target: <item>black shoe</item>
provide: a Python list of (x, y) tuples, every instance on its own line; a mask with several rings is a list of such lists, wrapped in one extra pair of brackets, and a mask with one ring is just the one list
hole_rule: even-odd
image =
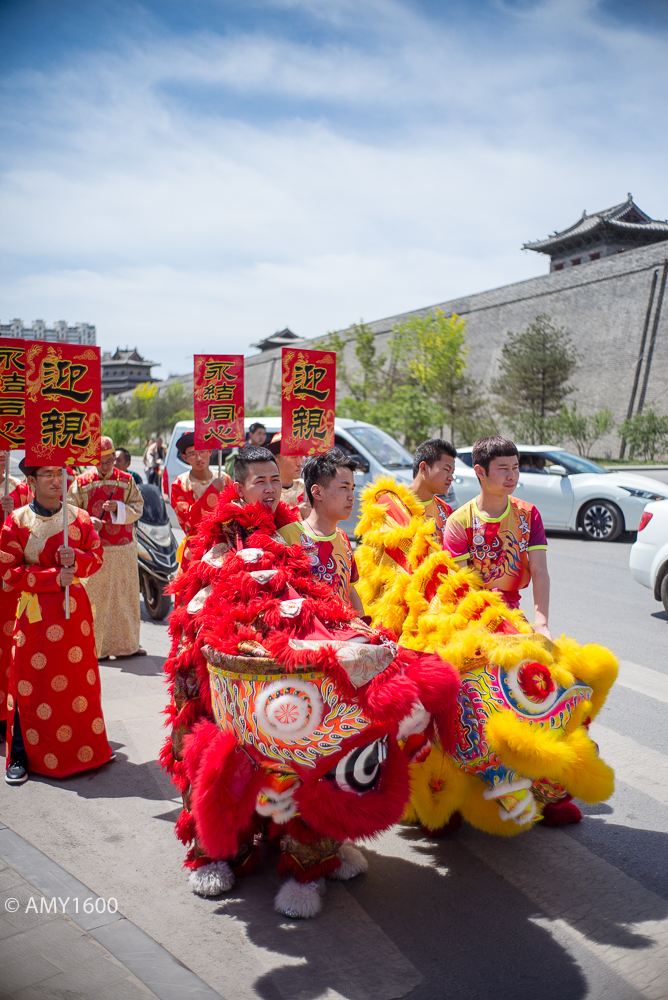
[(14, 785), (19, 785), (25, 783), (28, 779), (28, 771), (23, 762), (17, 760), (10, 763), (10, 764), (6, 771), (5, 778), (7, 784)]

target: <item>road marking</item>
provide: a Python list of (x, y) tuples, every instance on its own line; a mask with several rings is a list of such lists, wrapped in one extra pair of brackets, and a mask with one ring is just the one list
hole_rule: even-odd
[(619, 674), (617, 680), (617, 684), (628, 688), (644, 695), (668, 704), (668, 675), (635, 663), (631, 661), (619, 660)]
[(491, 837), (468, 827), (459, 839), (463, 846), (527, 897), (558, 927), (577, 939), (619, 976), (650, 1000), (666, 1000), (668, 977), (668, 923), (665, 918), (668, 908), (666, 901), (588, 850), (561, 830), (538, 828), (512, 839)]
[(668, 806), (668, 757), (610, 729), (594, 722), (591, 727), (591, 736), (599, 746), (602, 759), (614, 769), (616, 778), (632, 786), (639, 791), (651, 797), (660, 803)]

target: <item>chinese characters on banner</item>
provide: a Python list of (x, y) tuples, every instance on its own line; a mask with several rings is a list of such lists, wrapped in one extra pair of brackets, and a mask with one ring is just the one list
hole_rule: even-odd
[(27, 464), (62, 466), (99, 464), (101, 427), (101, 368), (99, 348), (57, 343), (28, 342), (25, 349), (26, 369), (26, 393), (25, 402), (26, 424), (25, 444)]
[(244, 421), (244, 355), (194, 355), (194, 394), (195, 448), (205, 450), (243, 446), (245, 440)]
[(11, 338), (0, 338), (0, 450), (7, 451), (24, 448), (25, 424), (25, 344), (23, 340)]
[(288, 455), (310, 455), (326, 453), (334, 446), (335, 398), (336, 386), (336, 356), (334, 352), (310, 351), (288, 348), (282, 348), (282, 426), (281, 453)]

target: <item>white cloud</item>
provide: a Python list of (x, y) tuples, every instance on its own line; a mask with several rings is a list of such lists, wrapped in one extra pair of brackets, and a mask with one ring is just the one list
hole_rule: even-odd
[[(484, 24), (427, 20), (399, 3), (363, 4), (367, 43), (333, 40), (321, 46), (254, 35), (164, 37), (115, 55), (81, 59), (52, 77), (22, 75), (7, 82), (15, 100), (2, 179), (5, 277), (1, 317), (84, 320), (98, 324), (98, 341), (106, 348), (130, 342), (171, 370), (184, 370), (193, 350), (238, 350), (288, 323), (300, 335), (314, 336), (359, 318), (372, 319), (541, 273), (547, 262), (519, 251), (521, 243), (572, 223), (584, 207), (594, 210), (621, 200), (630, 186), (644, 209), (664, 216), (664, 135), (642, 133), (664, 113), (665, 39), (613, 25), (593, 3), (553, 0), (500, 14), (505, 30), (495, 42)], [(299, 4), (350, 26), (359, 4)]]

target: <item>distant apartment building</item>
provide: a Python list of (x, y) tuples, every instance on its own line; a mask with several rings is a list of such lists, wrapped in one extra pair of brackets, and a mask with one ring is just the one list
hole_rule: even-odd
[(52, 327), (47, 327), (46, 322), (40, 319), (33, 321), (32, 326), (25, 326), (21, 319), (13, 319), (10, 323), (4, 324), (0, 323), (0, 336), (14, 338), (88, 345), (96, 345), (96, 326), (86, 323), (77, 323), (70, 327), (65, 320), (56, 321)]

